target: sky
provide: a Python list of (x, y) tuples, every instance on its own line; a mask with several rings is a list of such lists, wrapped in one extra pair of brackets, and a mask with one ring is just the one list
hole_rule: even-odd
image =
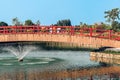
[(74, 25), (79, 25), (80, 23), (81, 22), (89, 24), (93, 24), (97, 22), (105, 22), (106, 19), (103, 17), (105, 16), (104, 12), (108, 10), (110, 10), (114, 8), (120, 8), (120, 0), (0, 0), (0, 21), (2, 21), (7, 22), (10, 26), (12, 23), (12, 19), (16, 17), (17, 17), (23, 24), (25, 20), (31, 19), (34, 23), (38, 20), (40, 20), (41, 25), (48, 25), (55, 24), (58, 20), (69, 19), (71, 20), (73, 26)]

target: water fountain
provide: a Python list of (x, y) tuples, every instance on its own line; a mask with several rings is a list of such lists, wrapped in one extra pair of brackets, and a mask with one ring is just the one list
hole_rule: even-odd
[(31, 51), (37, 49), (35, 46), (32, 46), (28, 45), (30, 46), (25, 45), (27, 46), (18, 45), (17, 47), (9, 46), (4, 48), (3, 50), (4, 50), (8, 51), (16, 56), (19, 62), (23, 61), (23, 58)]

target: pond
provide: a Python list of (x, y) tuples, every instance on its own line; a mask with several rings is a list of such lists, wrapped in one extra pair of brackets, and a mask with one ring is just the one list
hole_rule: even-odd
[[(106, 63), (106, 62), (97, 61), (93, 59), (90, 58), (89, 51), (75, 51), (67, 50), (69, 51), (59, 50), (44, 50), (39, 46), (31, 45), (27, 45), (25, 46), (21, 46), (23, 48), (20, 48), (20, 46), (14, 47), (15, 46), (2, 46), (0, 50), (0, 80), (92, 80), (92, 79), (94, 80), (119, 79), (120, 71), (119, 65)], [(17, 57), (14, 55), (21, 54), (24, 52), (24, 54), (27, 54), (23, 57), (23, 61), (19, 62)], [(18, 54), (15, 54), (16, 53)]]

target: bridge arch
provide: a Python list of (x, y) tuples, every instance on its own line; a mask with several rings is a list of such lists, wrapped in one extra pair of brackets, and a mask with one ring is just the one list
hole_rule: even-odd
[(5, 34), (7, 35), (3, 34), (5, 35), (0, 35), (0, 42), (13, 42), (26, 41), (24, 42), (28, 41), (32, 41), (39, 42), (37, 41), (43, 42), (41, 41), (46, 42), (54, 42), (63, 43), (72, 44), (71, 46), (81, 47), (92, 48), (96, 48), (108, 46), (111, 47), (120, 47), (120, 41), (117, 41), (108, 39), (104, 39), (92, 37), (87, 37), (76, 35), (65, 35), (61, 34), (63, 35), (59, 34), (60, 35), (56, 34)]

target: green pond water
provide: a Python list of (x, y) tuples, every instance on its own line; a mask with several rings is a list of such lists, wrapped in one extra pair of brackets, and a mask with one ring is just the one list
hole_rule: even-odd
[[(88, 69), (88, 71), (95, 68), (95, 69), (103, 67), (103, 68), (106, 67), (114, 66), (111, 64), (106, 64), (104, 65), (99, 62), (94, 61), (90, 60), (90, 58), (89, 53), (91, 52), (85, 51), (73, 51), (67, 50), (69, 51), (51, 50), (44, 50), (37, 46), (31, 44), (32, 48), (28, 45), (27, 45), (24, 47), (20, 49), (24, 49), (21, 52), (25, 52), (25, 57), (24, 57), (22, 62), (19, 62), (17, 57), (16, 57), (14, 53), (19, 53), (20, 55), (19, 51), (20, 51), (19, 48), (15, 47), (12, 46), (12, 48), (10, 47), (3, 46), (0, 51), (0, 80), (87, 80), (93, 78), (91, 79), (98, 80), (103, 80), (101, 79), (109, 80), (110, 78), (110, 75), (105, 73), (98, 75), (97, 74), (83, 75), (84, 73), (84, 68), (87, 72)], [(114, 75), (118, 75), (116, 77), (112, 77), (111, 80), (112, 78), (116, 79), (119, 79), (119, 76), (115, 71)], [(76, 76), (70, 74), (73, 72), (76, 71)], [(83, 69), (83, 74), (82, 73), (78, 74), (77, 71), (82, 71)], [(33, 47), (37, 47), (33, 50), (28, 50), (31, 49), (33, 48)], [(64, 71), (66, 71), (66, 74), (63, 75)], [(10, 48), (6, 50), (5, 48)], [(28, 47), (29, 49), (27, 49)], [(11, 50), (12, 49), (14, 50)]]

